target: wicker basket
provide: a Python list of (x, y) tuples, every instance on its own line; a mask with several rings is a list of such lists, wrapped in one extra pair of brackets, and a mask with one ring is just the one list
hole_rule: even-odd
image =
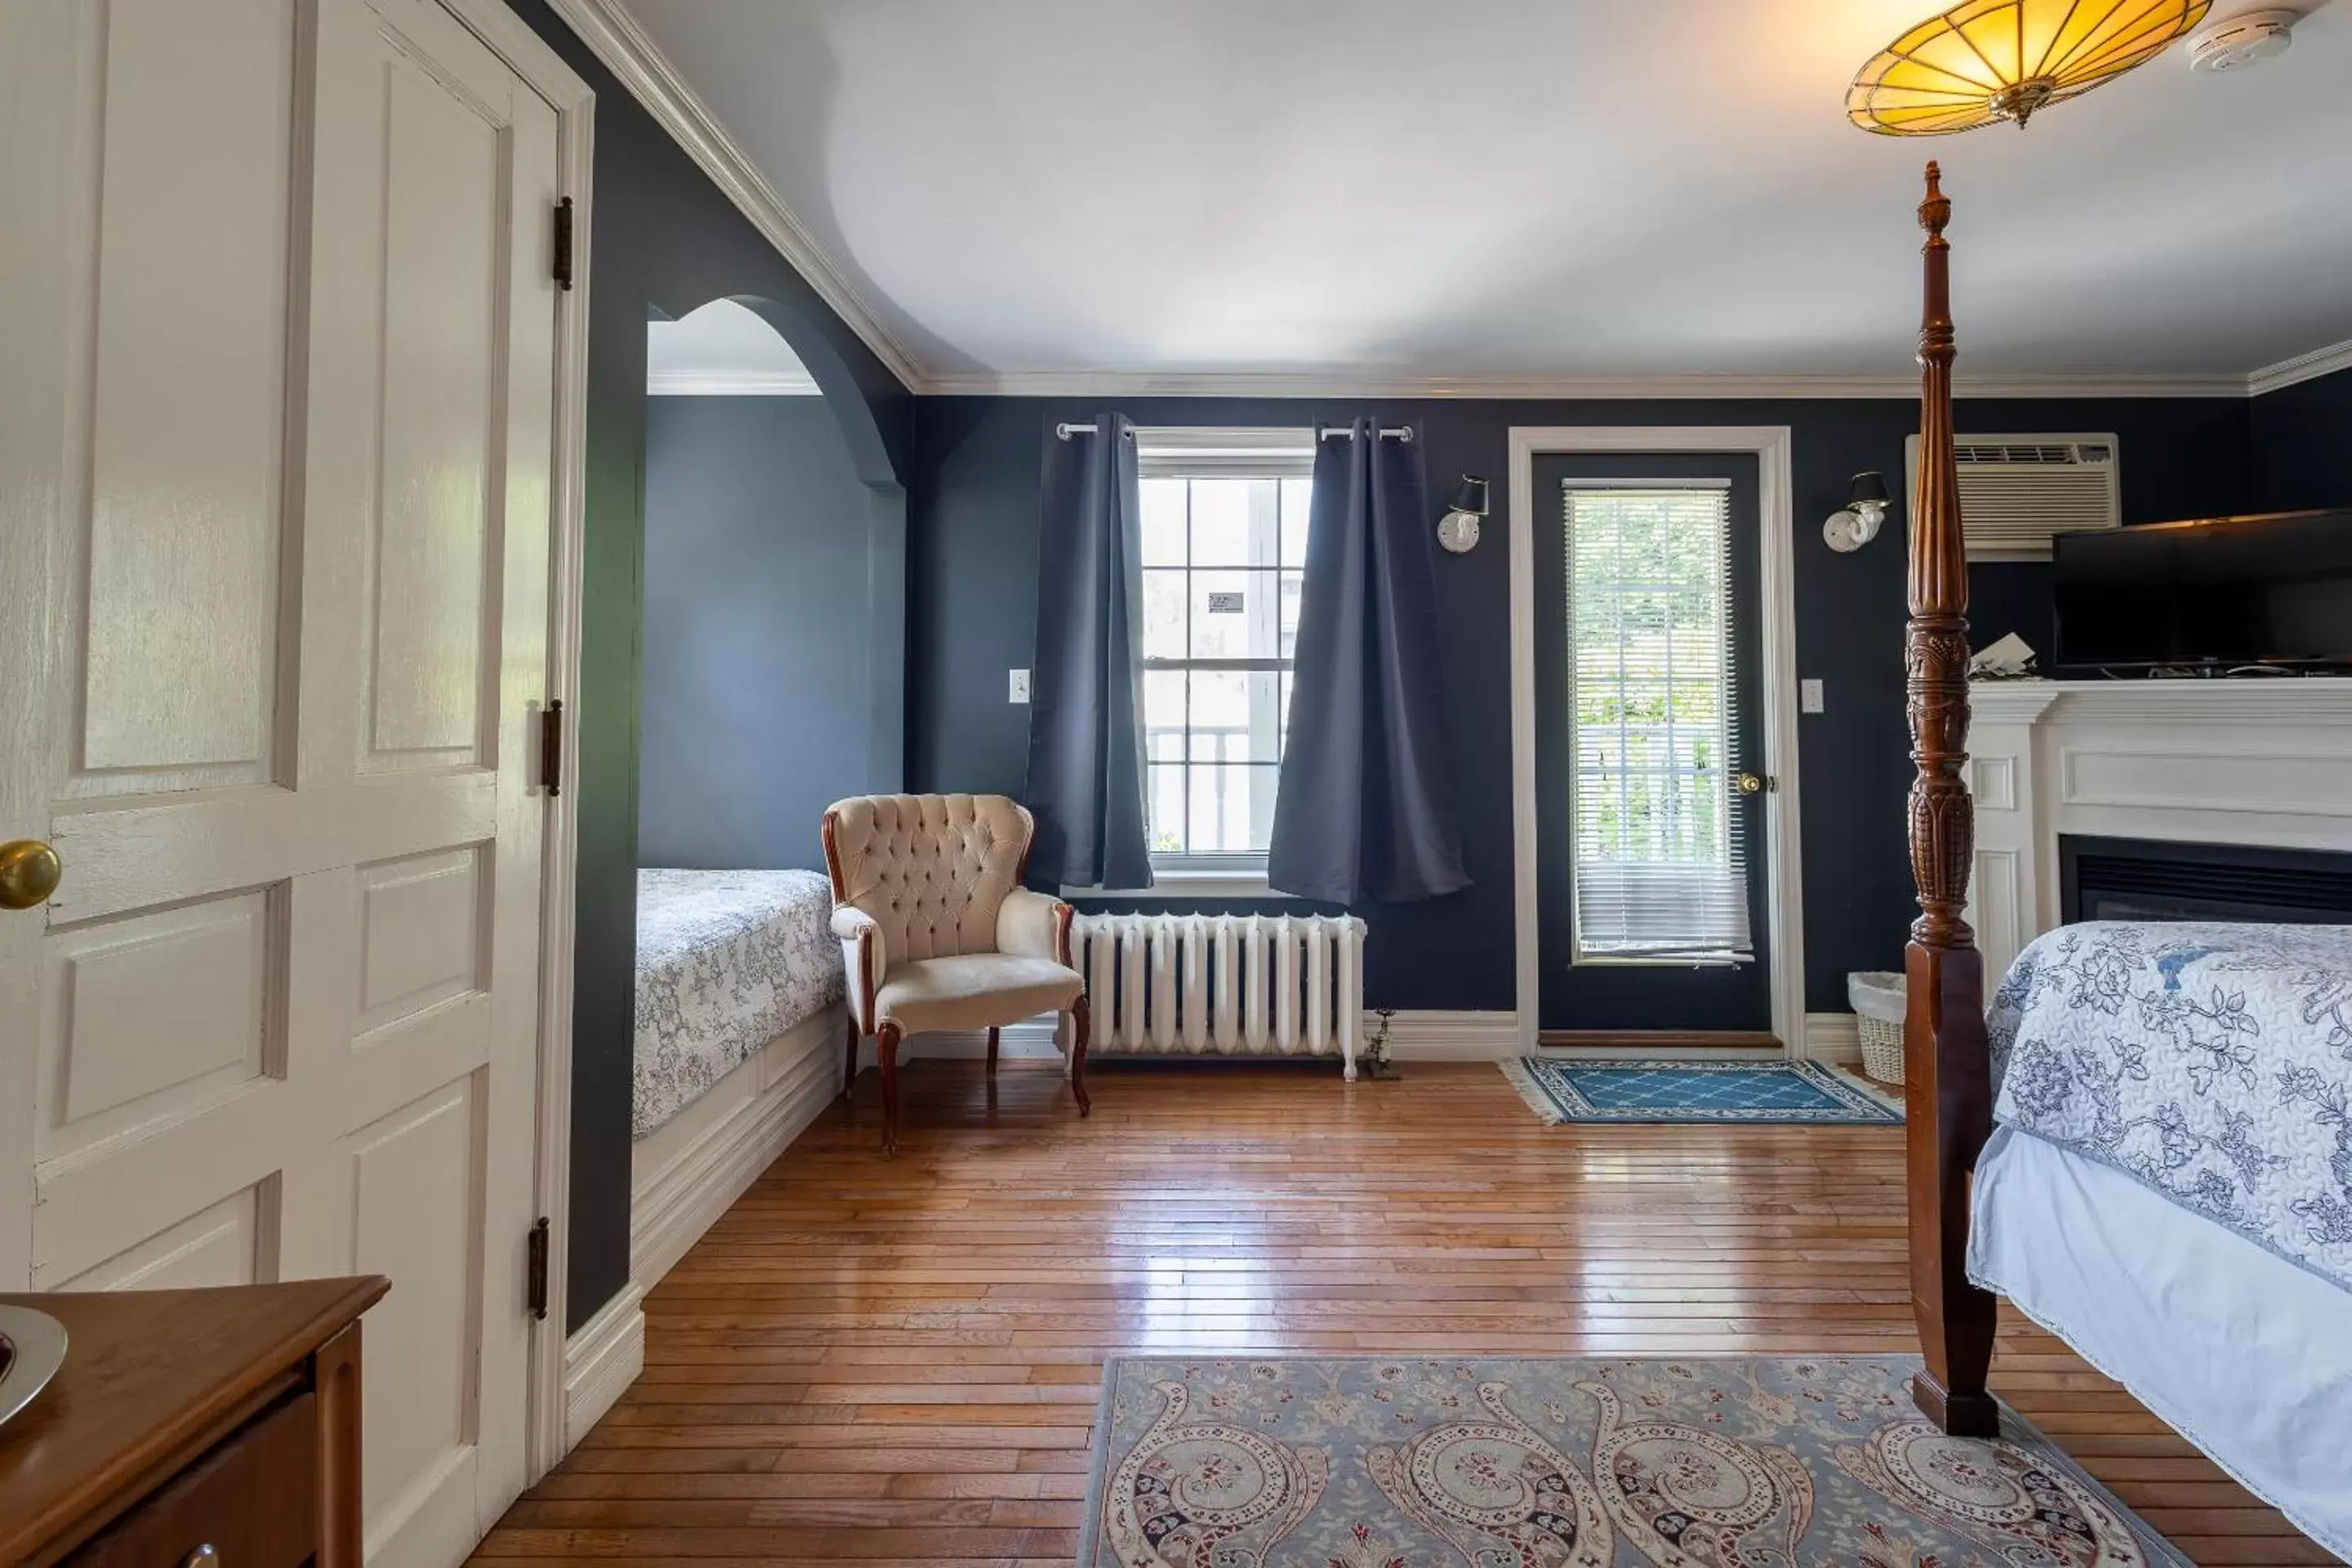
[(1906, 1006), (1906, 982), (1904, 974), (1888, 972), (1861, 972), (1849, 974), (1849, 999), (1854, 1008), (1864, 1071), (1868, 1078), (1883, 1083), (1899, 1084), (1904, 1081), (1904, 1040), (1903, 1017)]
[(1903, 1084), (1905, 1073), (1904, 1032), (1902, 1025), (1857, 1015), (1857, 1023), (1864, 1074), (1873, 1080), (1895, 1085)]

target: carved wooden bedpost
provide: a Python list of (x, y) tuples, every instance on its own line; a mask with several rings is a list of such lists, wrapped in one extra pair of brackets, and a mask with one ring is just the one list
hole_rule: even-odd
[(1913, 1300), (1926, 1365), (1913, 1385), (1916, 1404), (1945, 1432), (1990, 1436), (1997, 1431), (1996, 1405), (1985, 1389), (1995, 1326), (1995, 1299), (1967, 1280), (1964, 1265), (1972, 1169), (1990, 1130), (1990, 1089), (1981, 956), (1963, 916), (1973, 855), (1973, 805), (1963, 777), (1968, 724), (1967, 572), (1954, 448), (1950, 379), (1955, 352), (1948, 291), (1948, 247), (1942, 234), (1951, 213), (1931, 161), (1919, 218), (1928, 236), (1924, 251), (1921, 442), (1908, 560), (1907, 708), (1916, 773), (1909, 797), (1908, 837), (1920, 910), (1906, 952), (1908, 1002), (1905, 1028), (1909, 1251)]

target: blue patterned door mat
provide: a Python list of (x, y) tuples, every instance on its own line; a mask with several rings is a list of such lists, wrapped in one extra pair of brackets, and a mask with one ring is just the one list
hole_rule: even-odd
[(1899, 1100), (1817, 1063), (1758, 1060), (1708, 1062), (1622, 1059), (1566, 1059), (1523, 1058), (1498, 1064), (1522, 1098), (1544, 1122), (1686, 1124), (1898, 1124), (1904, 1120)]

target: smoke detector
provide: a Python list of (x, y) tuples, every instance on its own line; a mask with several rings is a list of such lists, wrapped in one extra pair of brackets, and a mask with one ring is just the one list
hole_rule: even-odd
[(2301, 13), (2288, 9), (2260, 9), (2240, 13), (2206, 27), (2190, 38), (2186, 54), (2192, 72), (2217, 73), (2243, 69), (2285, 51), (2291, 46), (2293, 27)]

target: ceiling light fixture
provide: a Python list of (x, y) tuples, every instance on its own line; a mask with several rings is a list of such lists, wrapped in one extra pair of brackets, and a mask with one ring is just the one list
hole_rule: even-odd
[(1946, 135), (2008, 120), (2022, 125), (2042, 108), (2089, 90), (2144, 63), (2197, 26), (2209, 11), (2210, 0), (1967, 0), (1905, 33), (1861, 69), (1848, 93), (1848, 118), (1865, 130), (1890, 135)]

